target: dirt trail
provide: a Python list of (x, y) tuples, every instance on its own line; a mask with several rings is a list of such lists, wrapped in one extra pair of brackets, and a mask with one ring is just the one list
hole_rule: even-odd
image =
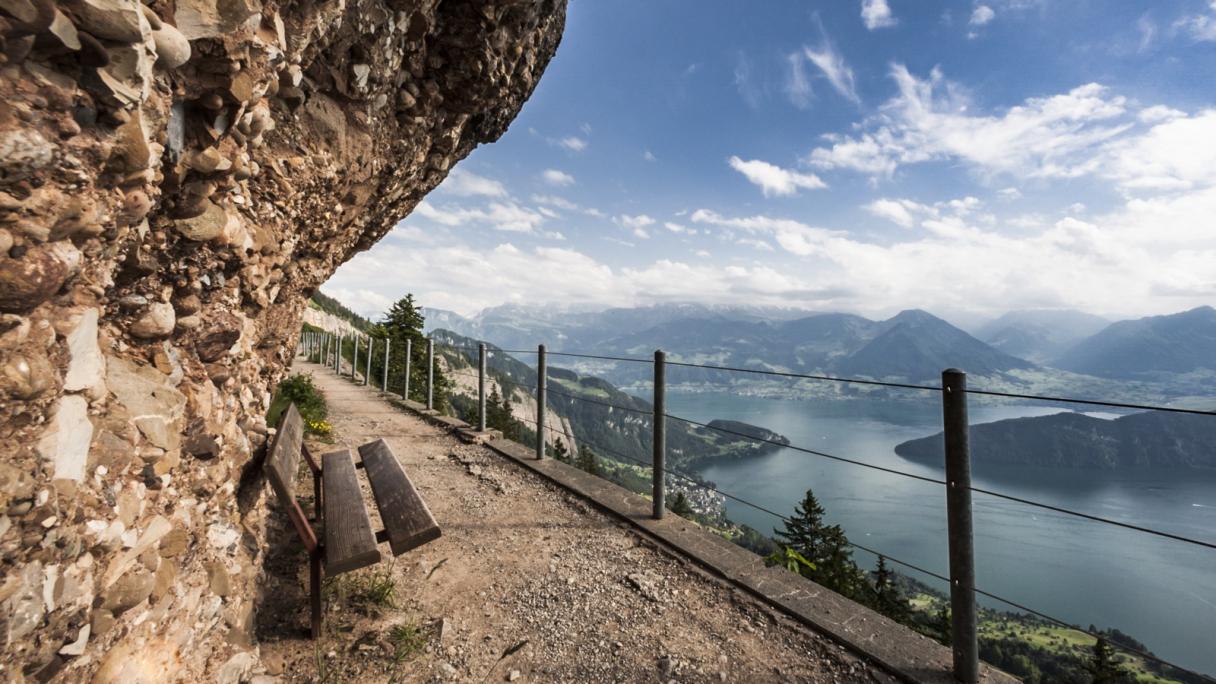
[[(510, 464), (483, 447), (466, 445), (322, 367), (297, 361), (296, 372), (309, 372), (328, 399), (336, 444), (312, 444), (315, 453), (385, 437), (444, 530), (441, 538), (394, 560), (328, 581), (326, 635), (315, 643), (307, 639), (306, 560), (283, 515), (276, 515), (281, 542), (271, 557), (259, 628), (263, 657), (284, 681), (380, 682), (480, 681), (553, 682), (847, 682), (890, 681), (847, 652), (679, 559), (573, 496)], [(312, 492), (306, 479), (299, 491)]]

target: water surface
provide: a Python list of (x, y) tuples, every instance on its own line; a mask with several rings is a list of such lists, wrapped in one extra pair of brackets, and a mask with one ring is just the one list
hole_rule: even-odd
[[(1078, 625), (1116, 627), (1147, 644), (1159, 656), (1205, 673), (1216, 673), (1216, 551), (976, 494), (974, 499), (978, 587)], [(943, 487), (786, 449), (742, 463), (713, 466), (701, 472), (724, 491), (787, 514), (811, 487), (834, 522), (842, 525), (852, 541), (945, 575), (947, 571), (945, 499)], [(717, 417), (740, 420), (774, 430), (800, 446), (939, 479), (942, 468), (908, 461), (893, 453), (895, 444), (941, 431), (941, 410), (934, 395), (920, 402), (765, 399), (725, 393), (670, 393), (667, 399), (669, 413), (704, 422)], [(991, 467), (974, 473), (975, 486), (1204, 540), (1216, 539), (1216, 474), (1093, 471)], [(1040, 406), (973, 406), (969, 412), (972, 423), (1061, 412), (1059, 408)], [(767, 532), (780, 523), (771, 516), (728, 499), (730, 517)], [(856, 551), (858, 564), (872, 566), (874, 557)], [(1005, 610), (1009, 607), (984, 599), (984, 604)], [(918, 577), (942, 589), (941, 583)]]

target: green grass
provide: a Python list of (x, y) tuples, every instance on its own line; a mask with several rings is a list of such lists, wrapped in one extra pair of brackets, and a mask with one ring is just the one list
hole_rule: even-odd
[(395, 666), (413, 657), (423, 650), (427, 641), (427, 634), (416, 622), (408, 621), (392, 626), (389, 631), (388, 638), (394, 649), (392, 658)]
[(327, 595), (334, 595), (352, 607), (369, 615), (378, 615), (387, 610), (395, 607), (395, 583), (392, 576), (392, 565), (390, 564), (382, 570), (367, 570), (344, 574), (326, 580), (324, 590)]
[(550, 378), (550, 382), (555, 382), (567, 390), (580, 396), (602, 399), (606, 399), (610, 398), (609, 392), (601, 388), (588, 388), (578, 382), (562, 378)]
[[(1038, 621), (1013, 619), (987, 610), (980, 610), (979, 638), (990, 640), (1009, 639), (1025, 643), (1035, 649), (1048, 654), (1088, 660), (1096, 640), (1083, 631)], [(1120, 661), (1138, 684), (1177, 684), (1177, 680), (1163, 678), (1149, 671), (1143, 658), (1126, 653), (1116, 646)], [(931, 614), (937, 611), (942, 602), (941, 598), (922, 593), (911, 596), (908, 601), (914, 611)]]

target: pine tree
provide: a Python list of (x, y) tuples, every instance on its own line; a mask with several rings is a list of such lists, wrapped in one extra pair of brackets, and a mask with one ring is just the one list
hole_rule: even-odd
[(824, 524), (825, 511), (812, 492), (808, 490), (804, 499), (795, 509), (794, 515), (786, 522), (784, 530), (773, 530), (780, 541), (797, 552), (815, 566), (815, 570), (803, 574), (814, 581), (852, 599), (862, 599), (868, 585), (863, 574), (852, 559), (847, 537), (840, 526)]
[(550, 447), (553, 457), (562, 462), (568, 462), (570, 458), (569, 451), (562, 439), (558, 438), (552, 446)]
[(812, 562), (819, 556), (822, 546), (825, 526), (823, 522), (824, 510), (815, 497), (812, 490), (808, 489), (803, 501), (795, 507), (795, 512), (786, 522), (783, 530), (774, 529), (774, 533), (783, 544), (792, 548)]
[(944, 645), (950, 646), (952, 641), (952, 620), (950, 607), (948, 602), (943, 602), (934, 616), (931, 627), (938, 633), (938, 641)]
[(882, 614), (898, 622), (907, 622), (910, 610), (906, 599), (901, 595), (901, 591), (894, 581), (894, 574), (888, 567), (884, 556), (878, 555), (877, 566), (874, 576), (873, 592), (874, 596), (874, 608)]
[(691, 519), (694, 512), (684, 492), (680, 491), (676, 495), (669, 509), (675, 514), (681, 517)]
[[(390, 391), (400, 392), (404, 384), (406, 342), (410, 342), (410, 399), (421, 402), (426, 400), (427, 363), (426, 338), (423, 333), (425, 320), (411, 293), (395, 302), (375, 330), (375, 336), (390, 339), (390, 358), (389, 373)], [(442, 410), (448, 405), (447, 396), (450, 383), (437, 359), (434, 370), (434, 398), (436, 407)]]
[(491, 388), (490, 394), (487, 398), (486, 407), (486, 418), (487, 428), (498, 430), (508, 439), (518, 439), (519, 423), (513, 416), (510, 400), (505, 397), (500, 397), (496, 386)]
[(1125, 681), (1127, 677), (1127, 673), (1117, 661), (1115, 652), (1104, 638), (1099, 637), (1094, 645), (1089, 662), (1085, 666), (1086, 671), (1091, 675), (1092, 684), (1115, 684)]
[(599, 476), (600, 470), (598, 462), (598, 458), (594, 451), (585, 445), (580, 445), (576, 464), (577, 467), (591, 474)]

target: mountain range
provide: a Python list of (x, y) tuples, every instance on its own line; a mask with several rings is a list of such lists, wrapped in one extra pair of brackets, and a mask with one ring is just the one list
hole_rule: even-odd
[(1190, 373), (1200, 369), (1216, 369), (1216, 310), (1211, 305), (1172, 315), (1156, 316), (1114, 323), (1074, 345), (1053, 361), (1052, 366), (1078, 373), (1118, 379), (1157, 379), (1164, 375)]
[[(666, 349), (671, 360), (754, 369), (924, 382), (935, 382), (944, 368), (959, 367), (971, 374), (1018, 384), (1033, 370), (1049, 376), (1051, 367), (1107, 380), (1141, 379), (1168, 383), (1173, 375), (1216, 370), (1216, 309), (1202, 307), (1177, 314), (1110, 323), (1099, 317), (1075, 311), (1021, 311), (1009, 313), (975, 330), (975, 336), (923, 310), (908, 310), (881, 321), (845, 313), (813, 313), (779, 309), (670, 304), (660, 306), (572, 312), (517, 306), (494, 307), (469, 319), (447, 311), (426, 310), (428, 328), (444, 329), (514, 349), (533, 349), (542, 341), (552, 350), (649, 359), (654, 349)], [(648, 380), (650, 370), (641, 364), (591, 364), (597, 373), (619, 385)], [(689, 383), (723, 380), (719, 372), (680, 368), (670, 381)]]

